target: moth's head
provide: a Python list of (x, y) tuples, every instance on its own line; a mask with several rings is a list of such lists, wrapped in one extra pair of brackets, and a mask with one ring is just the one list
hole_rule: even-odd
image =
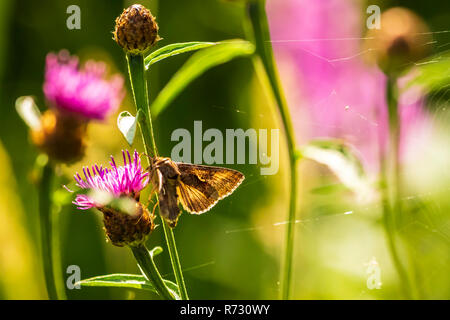
[(181, 174), (177, 165), (177, 164), (167, 157), (158, 157), (156, 160), (155, 165), (155, 169), (156, 167), (160, 173), (166, 178), (173, 179), (177, 179), (180, 175)]
[(151, 173), (155, 167), (155, 165), (156, 157), (153, 157), (145, 153), (141, 153), (140, 156), (140, 157), (144, 156), (147, 157), (149, 164), (149, 165), (145, 170), (145, 171), (149, 171)]

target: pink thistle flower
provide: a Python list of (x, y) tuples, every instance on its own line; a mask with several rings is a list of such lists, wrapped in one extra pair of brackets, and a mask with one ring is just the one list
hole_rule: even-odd
[(43, 88), (46, 98), (51, 104), (55, 108), (63, 113), (67, 113), (87, 119), (104, 120), (108, 115), (116, 110), (124, 97), (123, 85), (125, 80), (119, 75), (115, 75), (108, 81), (104, 79), (106, 68), (105, 64), (100, 62), (88, 61), (85, 65), (83, 69), (79, 69), (78, 57), (70, 56), (67, 51), (63, 50), (57, 55), (51, 53), (47, 55), (46, 61), (45, 82)]
[[(111, 169), (100, 167), (96, 165), (92, 166), (92, 173), (88, 166), (83, 168), (85, 179), (82, 178), (78, 172), (74, 176), (78, 187), (85, 189), (89, 189), (102, 192), (107, 192), (116, 198), (123, 197), (131, 197), (138, 201), (141, 190), (147, 186), (149, 180), (148, 173), (143, 170), (138, 152), (135, 151), (132, 158), (129, 152), (122, 151), (124, 163), (124, 166), (117, 166), (113, 157), (111, 155)], [(84, 210), (92, 208), (100, 208), (104, 206), (98, 203), (88, 195), (82, 194), (78, 194), (74, 202), (78, 209)]]

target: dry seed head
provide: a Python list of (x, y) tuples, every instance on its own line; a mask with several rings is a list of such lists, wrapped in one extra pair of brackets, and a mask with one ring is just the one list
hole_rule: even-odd
[(136, 54), (140, 54), (144, 52), (157, 42), (160, 39), (158, 35), (158, 26), (155, 19), (149, 10), (143, 6), (138, 4), (135, 4), (125, 9), (121, 15), (116, 20), (114, 35), (115, 40), (127, 53)]

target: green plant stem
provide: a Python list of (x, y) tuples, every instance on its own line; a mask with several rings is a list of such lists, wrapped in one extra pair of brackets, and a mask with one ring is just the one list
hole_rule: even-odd
[(400, 125), (398, 111), (398, 96), (397, 79), (393, 77), (388, 77), (386, 88), (386, 96), (388, 108), (389, 141), (387, 154), (382, 154), (380, 167), (382, 182), (382, 197), (383, 217), (389, 248), (393, 262), (400, 278), (404, 295), (408, 298), (416, 298), (416, 292), (405, 268), (401, 261), (399, 254), (396, 240), (397, 236), (397, 218), (401, 216), (400, 187), (400, 177), (399, 144), (400, 138)]
[[(152, 149), (154, 156), (158, 156), (154, 135), (148, 96), (147, 84), (145, 76), (144, 59), (143, 55), (132, 55), (128, 54), (127, 57), (129, 74), (134, 98), (138, 114), (138, 118), (144, 143), (144, 147), (147, 154), (150, 155)], [(162, 218), (165, 237), (171, 261), (172, 266), (178, 287), (181, 299), (188, 300), (187, 290), (185, 284), (174, 236), (173, 231)]]
[[(287, 147), (289, 155), (290, 173), (290, 197), (287, 229), (285, 243), (281, 282), (281, 299), (289, 299), (291, 291), (293, 256), (295, 237), (296, 204), (297, 186), (297, 159), (295, 151), (295, 136), (289, 111), (285, 98), (283, 94), (275, 65), (269, 30), (268, 22), (265, 9), (265, 0), (255, 0), (249, 2), (247, 8), (251, 26), (252, 35), (256, 48), (256, 52), (261, 61), (272, 92), (276, 101), (286, 138)], [(256, 69), (259, 63), (256, 57), (254, 60)]]
[(174, 234), (172, 229), (163, 218), (163, 223), (162, 223), (165, 236), (174, 273), (177, 284), (179, 288), (179, 293), (182, 300), (189, 300), (187, 290), (185, 284), (178, 253), (177, 250)]
[[(54, 167), (48, 162), (42, 167), (42, 174), (39, 186), (39, 203), (40, 225), (40, 232), (42, 257), (47, 291), (49, 299), (52, 300), (65, 299), (65, 295), (61, 272), (61, 264), (59, 252), (55, 252), (59, 249), (59, 227), (53, 211), (51, 198), (53, 193)], [(60, 279), (62, 281), (56, 281), (56, 278)]]
[(145, 76), (144, 61), (143, 55), (135, 55), (127, 54), (128, 69), (133, 93), (133, 95), (137, 110), (137, 115), (144, 143), (145, 152), (150, 156), (153, 152), (156, 157), (158, 155), (154, 135), (151, 117), (148, 94), (147, 84)]
[(143, 244), (139, 246), (132, 246), (130, 247), (133, 253), (133, 254), (146, 278), (150, 281), (157, 291), (161, 297), (167, 300), (174, 300), (175, 298), (164, 283), (164, 282), (148, 250)]

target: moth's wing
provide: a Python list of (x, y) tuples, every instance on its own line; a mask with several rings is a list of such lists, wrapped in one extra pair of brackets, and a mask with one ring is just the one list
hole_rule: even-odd
[(238, 171), (226, 168), (180, 163), (176, 163), (180, 172), (180, 182), (177, 189), (180, 197), (180, 200), (185, 210), (191, 213), (200, 214), (207, 211), (215, 205), (220, 200), (231, 194), (242, 182), (245, 178), (243, 174)]
[(220, 167), (181, 163), (176, 163), (181, 174), (180, 177), (181, 182), (190, 186), (195, 187), (200, 186), (200, 191), (205, 192), (208, 198), (212, 192), (213, 193), (211, 188), (207, 187), (208, 185), (218, 192), (218, 201), (229, 195), (241, 184), (245, 177), (242, 173), (236, 170)]
[(203, 213), (207, 211), (212, 207), (219, 201), (217, 196), (212, 196), (208, 197), (201, 191), (197, 188), (180, 182), (177, 189), (179, 196), (180, 201), (184, 209), (190, 213), (199, 214)]
[(178, 201), (177, 186), (178, 182), (174, 179), (164, 179), (160, 190), (158, 194), (159, 198), (160, 213), (163, 218), (168, 221), (171, 227), (175, 227), (177, 223), (178, 218), (180, 214), (180, 209), (178, 205)]

